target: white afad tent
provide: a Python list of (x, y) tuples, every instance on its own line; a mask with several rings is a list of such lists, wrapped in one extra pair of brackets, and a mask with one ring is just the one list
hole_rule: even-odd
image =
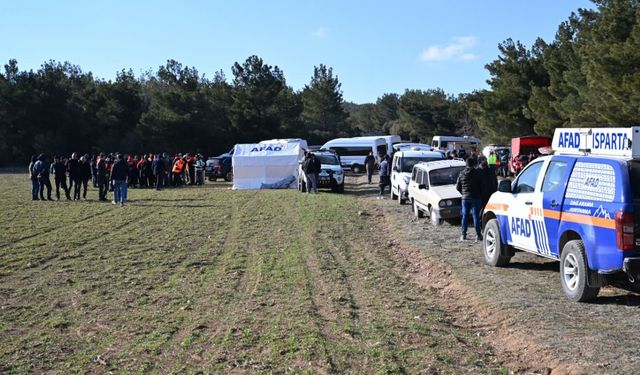
[(233, 170), (233, 189), (258, 189), (281, 188), (297, 188), (297, 183), (299, 163), (303, 158), (304, 152), (299, 143), (278, 143), (268, 144), (262, 143), (260, 144), (236, 144), (232, 160)]

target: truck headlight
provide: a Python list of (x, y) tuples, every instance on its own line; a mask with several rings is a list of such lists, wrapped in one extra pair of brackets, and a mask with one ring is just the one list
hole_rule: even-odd
[(441, 207), (445, 207), (446, 206), (446, 202), (443, 200), (442, 199), (439, 203), (440, 208)]
[(446, 203), (447, 206), (451, 206), (453, 205), (453, 201), (451, 200), (447, 200)]

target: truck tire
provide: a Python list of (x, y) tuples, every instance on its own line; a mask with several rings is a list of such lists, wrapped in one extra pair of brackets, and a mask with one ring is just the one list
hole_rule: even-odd
[(506, 266), (509, 263), (511, 256), (502, 255), (507, 245), (501, 239), (498, 221), (496, 218), (489, 220), (485, 226), (484, 230), (482, 244), (483, 242), (483, 251), (486, 264), (496, 267)]
[(227, 173), (224, 178), (227, 182), (229, 182), (233, 181), (233, 173), (234, 172), (231, 171), (227, 172)]
[(419, 209), (415, 202), (416, 201), (412, 201), (412, 207), (414, 215), (416, 219), (419, 219), (424, 217), (424, 213), (421, 211)]
[(591, 287), (587, 285), (587, 281), (588, 273), (593, 271), (589, 270), (587, 265), (585, 248), (582, 240), (573, 240), (567, 242), (563, 248), (560, 260), (560, 272), (561, 282), (565, 295), (571, 300), (577, 302), (583, 302), (595, 299), (599, 293), (600, 287)]
[(362, 173), (363, 169), (363, 167), (357, 164), (353, 164), (355, 165), (352, 165), (351, 170), (353, 173), (358, 174)]

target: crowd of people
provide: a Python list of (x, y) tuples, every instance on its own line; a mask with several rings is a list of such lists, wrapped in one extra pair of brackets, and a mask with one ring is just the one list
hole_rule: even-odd
[[(33, 155), (29, 167), (29, 173), (32, 184), (32, 200), (53, 200), (51, 191), (55, 191), (56, 200), (61, 200), (60, 189), (64, 193), (64, 197), (68, 200), (74, 200), (87, 199), (87, 191), (90, 180), (94, 188), (98, 189), (98, 201), (108, 201), (108, 193), (113, 191), (112, 203), (124, 206), (127, 199), (127, 188), (153, 188), (160, 190), (166, 187), (178, 187), (186, 185), (202, 185), (204, 181), (205, 160), (201, 154), (178, 154), (172, 157), (167, 154), (124, 155), (119, 153), (113, 154), (102, 153), (92, 156), (85, 154), (81, 156), (74, 152), (70, 158), (63, 156), (54, 156), (52, 161), (47, 154)], [(51, 182), (51, 174), (54, 178), (55, 190)]]

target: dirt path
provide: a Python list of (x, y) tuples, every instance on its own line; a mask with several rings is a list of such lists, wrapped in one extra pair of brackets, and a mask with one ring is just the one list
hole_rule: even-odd
[(520, 252), (513, 258), (510, 266), (502, 269), (485, 266), (480, 243), (458, 241), (460, 226), (447, 224), (434, 228), (425, 220), (418, 221), (411, 215), (410, 206), (401, 206), (395, 201), (375, 199), (375, 186), (366, 184), (366, 178), (351, 177), (349, 187), (379, 220), (375, 224), (389, 231), (390, 235), (397, 244), (394, 248), (394, 259), (398, 267), (410, 275), (412, 282), (438, 296), (440, 303), (455, 314), (457, 324), (476, 331), (499, 355), (505, 366), (515, 373), (573, 373), (577, 374), (608, 373), (630, 374), (640, 371), (638, 356), (640, 349), (635, 333), (640, 329), (639, 309), (640, 297), (632, 293), (611, 287), (604, 288), (596, 302), (590, 304), (572, 303), (563, 296), (559, 280), (558, 263)]

